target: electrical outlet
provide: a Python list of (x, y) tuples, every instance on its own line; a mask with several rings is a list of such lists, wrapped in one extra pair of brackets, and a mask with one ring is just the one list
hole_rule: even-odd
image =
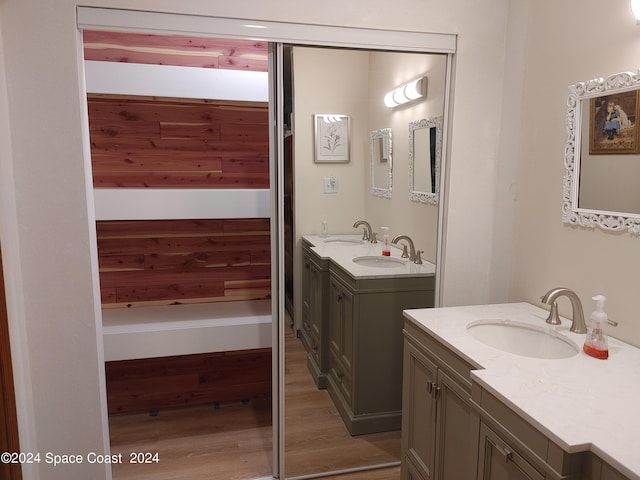
[(337, 193), (338, 191), (338, 182), (335, 176), (332, 176), (328, 177), (324, 177), (323, 181), (324, 189), (324, 193), (326, 194)]

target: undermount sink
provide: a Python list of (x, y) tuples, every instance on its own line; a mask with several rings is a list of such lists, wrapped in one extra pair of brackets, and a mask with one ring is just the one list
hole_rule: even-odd
[(337, 238), (333, 239), (328, 239), (324, 240), (324, 243), (332, 245), (343, 245), (348, 246), (359, 245), (363, 243), (363, 241), (359, 239), (346, 239)]
[(352, 258), (352, 261), (357, 264), (364, 266), (378, 268), (395, 268), (400, 267), (406, 265), (406, 261), (401, 259), (391, 257), (383, 256), (360, 256)]
[(544, 359), (560, 359), (575, 356), (580, 350), (578, 346), (569, 339), (564, 337), (548, 327), (534, 325), (505, 319), (476, 320), (467, 325), (467, 332), (475, 339), (487, 345), (506, 352), (522, 356)]

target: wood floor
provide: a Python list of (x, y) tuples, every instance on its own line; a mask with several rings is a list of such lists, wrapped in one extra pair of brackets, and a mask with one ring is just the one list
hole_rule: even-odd
[[(113, 466), (113, 479), (118, 480), (243, 480), (270, 476), (272, 471), (272, 452), (271, 403), (269, 399), (254, 399), (249, 404), (233, 403), (221, 405), (218, 409), (208, 406), (161, 410), (157, 416), (151, 416), (147, 413), (111, 415), (109, 419), (112, 454), (122, 453), (124, 462)], [(396, 461), (400, 458), (400, 433), (396, 432), (350, 437), (326, 391), (317, 389), (307, 370), (305, 353), (298, 339), (288, 334), (285, 349), (285, 412), (285, 473), (287, 478)], [(400, 476), (399, 467), (326, 477), (331, 480), (398, 480)], [(136, 452), (158, 452), (158, 462), (139, 465), (129, 463), (129, 455)]]
[[(318, 390), (309, 373), (306, 364), (306, 353), (299, 340), (291, 336), (286, 336), (285, 347), (285, 477), (295, 477), (314, 473), (327, 472), (376, 464), (386, 464), (400, 460), (400, 431), (356, 436), (350, 435), (326, 390)], [(394, 478), (399, 479), (399, 474)]]

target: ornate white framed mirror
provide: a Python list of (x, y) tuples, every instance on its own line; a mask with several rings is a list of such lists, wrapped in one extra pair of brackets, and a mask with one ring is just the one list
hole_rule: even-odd
[(392, 150), (392, 133), (390, 128), (384, 128), (370, 132), (370, 156), (371, 178), (371, 194), (378, 197), (387, 198), (392, 198), (393, 173)]
[(426, 118), (409, 123), (409, 198), (413, 201), (437, 205), (439, 201), (440, 170), (442, 146), (442, 116)]
[(640, 176), (640, 77), (639, 73), (622, 72), (603, 78), (598, 78), (569, 86), (567, 118), (567, 139), (564, 156), (564, 167), (562, 220), (566, 223), (589, 228), (599, 227), (607, 231), (626, 231), (636, 234), (640, 234), (640, 191), (637, 187), (637, 180)]

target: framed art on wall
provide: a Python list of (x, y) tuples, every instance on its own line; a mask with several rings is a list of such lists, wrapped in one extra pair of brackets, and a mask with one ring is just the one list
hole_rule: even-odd
[(315, 141), (315, 163), (346, 163), (350, 161), (350, 147), (349, 116), (338, 114), (314, 114)]
[(638, 89), (590, 99), (589, 132), (589, 154), (612, 154), (639, 153), (637, 124), (638, 102)]

